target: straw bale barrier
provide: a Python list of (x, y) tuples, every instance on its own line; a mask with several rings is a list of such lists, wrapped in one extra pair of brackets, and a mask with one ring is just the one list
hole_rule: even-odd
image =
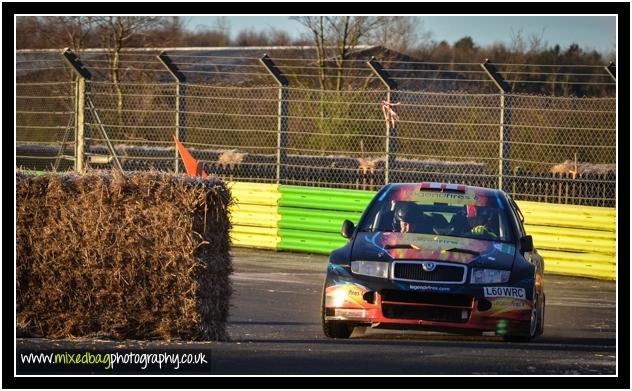
[(17, 224), (16, 229), (17, 265), (17, 328), (22, 334), (55, 338), (84, 336), (120, 339), (155, 339), (228, 340), (225, 327), (229, 309), (231, 264), (229, 234), (230, 224), (228, 208), (233, 201), (229, 191), (223, 182), (217, 179), (202, 179), (155, 172), (119, 173), (96, 172), (83, 175), (76, 174), (32, 176), (16, 173)]

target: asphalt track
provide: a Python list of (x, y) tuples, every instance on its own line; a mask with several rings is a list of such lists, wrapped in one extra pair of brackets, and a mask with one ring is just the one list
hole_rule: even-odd
[(234, 291), (228, 328), (232, 341), (219, 343), (151, 342), (117, 342), (98, 340), (53, 341), (42, 339), (17, 339), (18, 354), (23, 349), (78, 348), (102, 349), (117, 348), (201, 349), (210, 352), (209, 375), (296, 375), (358, 375), (475, 375), (479, 374), (518, 375), (614, 375), (616, 368), (616, 295), (614, 282), (544, 274), (547, 299), (544, 335), (531, 342), (509, 343), (496, 336), (465, 336), (430, 332), (369, 329), (347, 340), (328, 339), (322, 334), (320, 322), (320, 296), (327, 260), (327, 256), (246, 249), (233, 249), (234, 273), (232, 277)]

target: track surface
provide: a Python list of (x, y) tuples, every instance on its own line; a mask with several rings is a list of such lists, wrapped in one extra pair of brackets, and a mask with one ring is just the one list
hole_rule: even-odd
[(118, 347), (135, 349), (156, 348), (165, 350), (200, 349), (210, 352), (210, 374), (399, 374), (403, 375), (444, 374), (507, 374), (540, 375), (615, 374), (616, 358), (616, 312), (615, 283), (581, 278), (545, 275), (547, 299), (544, 335), (529, 343), (508, 343), (495, 336), (475, 337), (416, 331), (412, 332), (368, 329), (363, 335), (354, 336), (349, 340), (335, 340), (324, 337), (321, 330), (319, 309), (322, 284), (327, 260), (326, 256), (241, 249), (234, 249), (233, 297), (228, 329), (233, 341), (220, 343), (117, 342), (92, 340), (54, 341), (39, 339), (17, 339), (18, 354), (21, 349), (66, 348), (104, 349)]

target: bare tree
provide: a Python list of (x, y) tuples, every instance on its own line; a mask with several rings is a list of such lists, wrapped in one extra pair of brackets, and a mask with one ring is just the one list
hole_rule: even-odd
[(317, 54), (317, 58), (319, 69), (319, 81), (321, 90), (325, 88), (325, 60), (326, 56), (325, 51), (326, 40), (325, 35), (325, 16), (302, 16), (300, 17), (292, 17), (289, 19), (295, 20), (300, 23), (308, 29), (316, 46)]
[[(94, 17), (86, 16), (57, 16), (53, 17), (45, 17), (50, 23), (55, 25), (62, 30), (63, 34), (60, 38), (67, 44), (62, 46), (68, 46), (79, 54), (85, 46), (86, 42), (94, 27)], [(53, 40), (55, 37), (51, 37)]]
[(230, 37), (224, 33), (218, 30), (203, 28), (196, 31), (192, 33), (188, 33), (186, 37), (185, 46), (204, 47), (217, 47), (228, 46), (230, 42)]
[(258, 31), (252, 28), (241, 30), (237, 35), (235, 41), (236, 46), (246, 47), (249, 46), (265, 46), (269, 44), (268, 35), (262, 31)]
[(121, 59), (121, 51), (129, 42), (132, 38), (143, 35), (148, 31), (161, 25), (166, 19), (162, 17), (134, 16), (104, 16), (102, 17), (96, 17), (95, 20), (102, 33), (103, 46), (109, 49), (110, 53), (110, 72), (117, 99), (117, 109), (119, 125), (123, 125), (123, 119), (122, 112), (124, 104), (124, 98), (120, 83)]
[(133, 38), (129, 43), (130, 46), (135, 45), (141, 46), (164, 47), (178, 47), (184, 45), (187, 35), (185, 25), (186, 23), (185, 18), (177, 16), (163, 18), (161, 21), (154, 26), (149, 28), (142, 34), (138, 34), (134, 37), (138, 39), (135, 43)]
[[(343, 88), (344, 74), (348, 66), (348, 60), (351, 54), (357, 46), (371, 42), (371, 35), (379, 28), (383, 26), (388, 22), (388, 18), (383, 16), (302, 16), (290, 18), (306, 27), (316, 47), (319, 81), (320, 87), (318, 128), (323, 135), (336, 131), (340, 126), (340, 118), (345, 117), (345, 112), (349, 110), (349, 106), (344, 104), (344, 99), (341, 94)], [(325, 136), (317, 138), (322, 152), (328, 149), (327, 143), (331, 142), (331, 138)], [(338, 92), (333, 103), (331, 94), (325, 99), (325, 90), (334, 90)], [(333, 68), (333, 83), (328, 71)]]
[[(230, 23), (226, 16), (221, 16), (216, 18), (215, 25), (215, 30), (216, 30), (220, 32), (225, 36), (230, 38), (230, 32), (231, 28)], [(227, 42), (225, 46), (227, 46), (229, 42)]]
[(349, 54), (359, 45), (368, 42), (372, 33), (377, 29), (388, 23), (388, 17), (380, 16), (302, 16), (290, 18), (300, 23), (309, 30), (317, 49), (317, 56), (319, 68), (321, 90), (327, 88), (326, 77), (326, 64), (329, 56), (335, 64), (335, 89), (339, 91), (342, 89), (343, 75)]
[(422, 22), (419, 17), (407, 16), (388, 16), (383, 24), (375, 28), (370, 35), (372, 43), (383, 46), (389, 49), (404, 53), (414, 48), (418, 48), (427, 44), (431, 37), (431, 32), (425, 30)]
[(18, 48), (60, 48), (69, 47), (79, 53), (82, 49), (90, 44), (90, 40), (92, 36), (94, 24), (94, 17), (86, 16), (46, 16), (42, 17), (28, 16), (18, 16), (16, 19), (16, 42)]

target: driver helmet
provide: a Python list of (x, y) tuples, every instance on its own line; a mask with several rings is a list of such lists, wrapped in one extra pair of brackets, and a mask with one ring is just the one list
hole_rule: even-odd
[(466, 212), (467, 218), (471, 221), (477, 221), (481, 223), (481, 224), (488, 221), (492, 218), (493, 214), (491, 208), (487, 207), (479, 206), (468, 204), (466, 207)]

